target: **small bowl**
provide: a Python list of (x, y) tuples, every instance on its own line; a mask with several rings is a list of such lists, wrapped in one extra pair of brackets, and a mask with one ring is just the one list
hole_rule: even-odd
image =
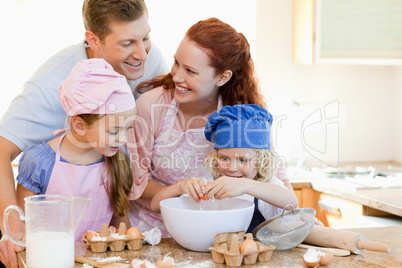
[(193, 251), (206, 252), (211, 251), (207, 248), (214, 246), (214, 239), (216, 234), (226, 232), (230, 232), (242, 230), (247, 230), (252, 218), (254, 210), (254, 203), (250, 201), (238, 198), (226, 198), (222, 200), (214, 200), (202, 201), (198, 204), (191, 198), (187, 196), (182, 196), (163, 200), (160, 203), (162, 218), (167, 229), (171, 235), (179, 244), (185, 248)]
[(285, 208), (281, 215), (278, 215), (262, 223), (253, 230), (253, 236), (258, 240), (267, 246), (272, 245), (278, 250), (283, 250), (295, 247), (303, 241), (311, 232), (313, 228), (316, 211), (311, 208), (303, 208), (294, 210), (292, 206), (288, 205), (292, 207), (292, 211), (285, 212)]

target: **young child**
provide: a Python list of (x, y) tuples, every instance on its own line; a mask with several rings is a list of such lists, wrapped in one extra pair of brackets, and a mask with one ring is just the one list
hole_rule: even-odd
[[(82, 234), (89, 230), (100, 230), (103, 223), (110, 224), (118, 227), (119, 221), (124, 221), (129, 228), (130, 224), (126, 213), (130, 204), (128, 198), (133, 182), (133, 176), (130, 162), (128, 157), (121, 147), (127, 142), (126, 135), (134, 120), (135, 109), (135, 100), (125, 77), (114, 71), (111, 65), (101, 58), (79, 61), (72, 70), (69, 76), (62, 83), (59, 89), (59, 98), (68, 116), (70, 127), (68, 132), (52, 140), (28, 148), (20, 158), (17, 192), (19, 206), (24, 208), (24, 197), (37, 194), (57, 194), (86, 197), (90, 197), (91, 201), (75, 233), (76, 242), (80, 240)], [(65, 132), (60, 130), (54, 134)]]
[(206, 165), (210, 168), (217, 178), (206, 186), (201, 178), (192, 178), (180, 181), (156, 194), (151, 203), (151, 209), (159, 211), (159, 202), (164, 199), (186, 193), (190, 195), (197, 203), (205, 193), (207, 199), (211, 198), (220, 199), (240, 196), (255, 202), (255, 211), (248, 232), (250, 232), (263, 221), (281, 213), (283, 208), (290, 203), (296, 209), (298, 202), (295, 193), (284, 186), (283, 182), (274, 176), (275, 172), (276, 155), (271, 151), (270, 132), (272, 121), (272, 115), (260, 106), (248, 104), (243, 105), (225, 106), (218, 112), (213, 113), (208, 119), (205, 131), (206, 138), (214, 144), (214, 149), (206, 160)]

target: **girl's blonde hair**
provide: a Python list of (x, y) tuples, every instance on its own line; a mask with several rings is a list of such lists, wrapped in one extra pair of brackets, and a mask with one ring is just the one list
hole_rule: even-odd
[[(256, 165), (255, 167), (257, 171), (257, 176), (253, 179), (259, 181), (268, 182), (272, 178), (276, 171), (276, 167), (277, 157), (276, 153), (272, 150), (264, 149), (255, 149), (257, 156), (257, 161), (253, 161)], [(218, 148), (217, 150), (212, 151), (206, 159), (204, 163), (204, 166), (210, 169), (214, 175), (218, 176), (220, 175), (218, 165)]]
[[(122, 217), (126, 215), (127, 209), (131, 206), (128, 197), (131, 190), (133, 183), (133, 173), (130, 160), (128, 156), (121, 148), (116, 154), (110, 157), (105, 157), (108, 173), (111, 179), (110, 183), (106, 183), (106, 188), (109, 198), (111, 205), (115, 211), (115, 215)], [(77, 116), (82, 118), (87, 125), (92, 125), (95, 121), (100, 119), (106, 115), (103, 114), (82, 114)]]

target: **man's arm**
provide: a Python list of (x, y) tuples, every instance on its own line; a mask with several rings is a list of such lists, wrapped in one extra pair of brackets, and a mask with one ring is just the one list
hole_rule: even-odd
[(2, 137), (0, 137), (0, 191), (0, 221), (3, 228), (3, 214), (5, 209), (10, 205), (17, 205), (17, 201), (14, 176), (11, 163), (21, 152), (21, 151), (18, 147), (8, 140)]
[[(22, 152), (19, 148), (11, 142), (4, 138), (0, 137), (0, 207), (0, 224), (3, 236), (5, 235), (4, 230), (3, 222), (4, 210), (10, 205), (17, 205), (17, 199), (15, 187), (15, 182), (11, 162)], [(12, 242), (5, 238), (0, 240), (0, 259), (2, 263), (6, 265), (6, 267), (18, 267), (14, 245)], [(16, 214), (12, 213), (9, 216), (9, 228), (14, 237), (18, 239), (22, 237), (25, 233), (23, 225)], [(21, 250), (23, 248), (18, 247), (17, 250)]]

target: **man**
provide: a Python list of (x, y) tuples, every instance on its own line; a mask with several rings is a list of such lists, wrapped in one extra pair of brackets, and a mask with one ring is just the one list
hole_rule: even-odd
[[(168, 71), (166, 63), (157, 47), (151, 47), (150, 32), (147, 9), (144, 0), (85, 0), (83, 6), (83, 17), (85, 28), (85, 41), (62, 50), (44, 63), (24, 86), (23, 92), (13, 100), (0, 123), (0, 216), (1, 226), (3, 222), (3, 212), (8, 205), (17, 205), (14, 178), (10, 162), (29, 146), (52, 138), (54, 130), (64, 128), (66, 124), (66, 115), (62, 106), (58, 99), (58, 90), (61, 83), (68, 75), (75, 64), (81, 60), (89, 58), (103, 58), (111, 64), (115, 70), (126, 77), (133, 91), (134, 97), (139, 95), (134, 89), (139, 83), (153, 78)], [(22, 250), (5, 237), (0, 240), (0, 260), (8, 267), (17, 267), (16, 255), (14, 250)], [(15, 215), (10, 215), (9, 219), (12, 233), (19, 240), (24, 234), (23, 224)], [(21, 208), (25, 204), (18, 204)]]

